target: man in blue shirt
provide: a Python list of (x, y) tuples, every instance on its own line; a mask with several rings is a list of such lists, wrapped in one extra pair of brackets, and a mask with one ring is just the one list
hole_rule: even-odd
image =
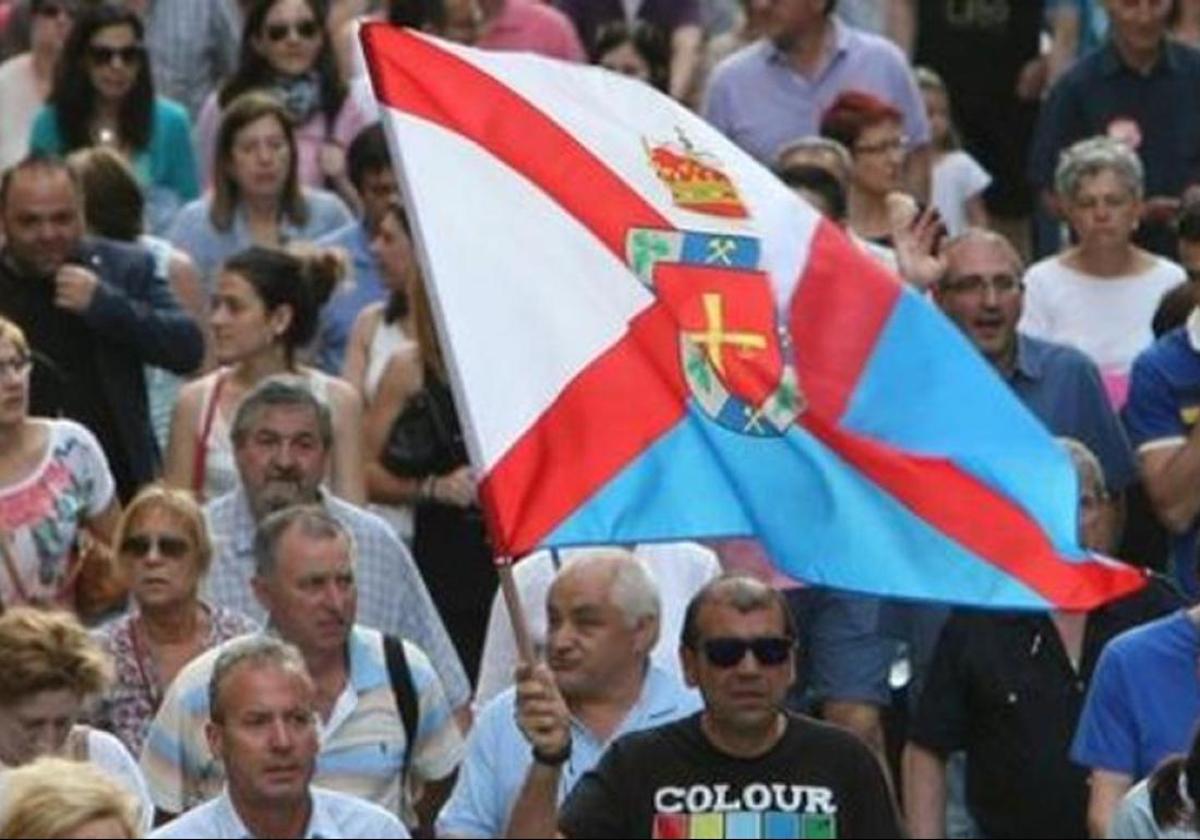
[(227, 783), (221, 795), (163, 826), (152, 835), (156, 838), (337, 837), (407, 838), (409, 834), (397, 818), (381, 807), (353, 796), (311, 787), (319, 745), (316, 689), (298, 649), (269, 635), (250, 635), (226, 645), (214, 666), (208, 689), (211, 712), (205, 733), (211, 751), (227, 768)]
[(322, 310), (315, 346), (315, 361), (320, 368), (331, 375), (340, 375), (349, 338), (356, 317), (365, 307), (386, 297), (387, 290), (381, 281), (376, 259), (371, 250), (371, 241), (390, 203), (398, 199), (398, 190), (382, 125), (376, 122), (359, 133), (347, 149), (347, 169), (349, 177), (360, 197), (363, 208), (362, 217), (319, 239), (318, 246), (343, 248), (351, 257), (353, 270), (351, 281), (338, 288)]
[[(625, 552), (616, 550), (577, 559), (556, 575), (547, 598), (548, 627), (545, 664), (519, 666), (516, 685), (497, 696), (485, 706), (471, 731), (455, 788), (437, 822), (438, 836), (466, 837), (539, 836), (529, 819), (553, 810), (617, 736), (674, 721), (699, 709), (699, 696), (685, 689), (680, 679), (648, 663), (658, 636), (660, 608), (656, 587), (642, 566)], [(543, 743), (553, 734), (554, 750), (547, 753), (529, 745)]]
[(1109, 493), (1120, 494), (1133, 483), (1137, 474), (1129, 442), (1109, 403), (1097, 367), (1078, 350), (1022, 335), (1016, 331), (1023, 305), (1022, 262), (1012, 245), (998, 233), (972, 228), (946, 245), (942, 252), (947, 271), (933, 289), (935, 302), (1005, 379), (1022, 402), (1038, 417), (1053, 435), (1077, 439), (1093, 451), (1102, 463)]

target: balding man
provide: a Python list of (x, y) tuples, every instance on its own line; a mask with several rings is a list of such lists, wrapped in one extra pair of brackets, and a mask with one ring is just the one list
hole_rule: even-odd
[(517, 686), (500, 694), (483, 708), (469, 738), (456, 786), (437, 823), (438, 835), (467, 837), (532, 836), (529, 816), (550, 813), (616, 737), (683, 717), (699, 708), (698, 698), (676, 679), (650, 663), (649, 656), (659, 635), (660, 605), (657, 590), (644, 568), (628, 553), (615, 549), (578, 559), (558, 573), (548, 593), (546, 662), (518, 667)]
[(973, 227), (949, 242), (943, 250), (947, 271), (933, 287), (934, 299), (945, 314), (953, 320), (1026, 405), (1053, 434), (1078, 439), (1094, 452), (1102, 463), (1110, 492), (1121, 493), (1137, 476), (1129, 442), (1106, 397), (1096, 365), (1075, 349), (1026, 336), (1016, 330), (1023, 308), (1022, 260), (1008, 240), (994, 232)]

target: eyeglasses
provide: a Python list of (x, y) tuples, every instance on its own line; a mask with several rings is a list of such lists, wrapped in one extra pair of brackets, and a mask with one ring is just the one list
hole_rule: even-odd
[(31, 367), (32, 363), (32, 358), (28, 355), (19, 355), (8, 359), (0, 360), (0, 377), (9, 376), (19, 377), (24, 375)]
[(854, 145), (853, 149), (854, 153), (871, 155), (878, 154), (884, 154), (899, 151), (903, 151), (908, 145), (908, 138), (904, 136), (900, 137), (884, 140), (871, 144)]
[(189, 541), (180, 537), (164, 534), (155, 536), (145, 535), (134, 535), (126, 538), (121, 544), (120, 549), (121, 553), (140, 558), (147, 557), (153, 548), (160, 556), (169, 559), (180, 559), (189, 552), (191, 545)]
[(764, 666), (778, 666), (786, 662), (793, 650), (793, 641), (786, 637), (755, 637), (751, 638), (729, 637), (720, 637), (705, 640), (702, 645), (705, 656), (711, 664), (720, 668), (731, 668), (741, 663), (747, 652), (751, 651), (758, 663)]
[(294, 33), (298, 38), (305, 40), (312, 40), (320, 34), (321, 28), (315, 20), (310, 19), (302, 21), (285, 23), (274, 23), (264, 26), (264, 32), (268, 40), (274, 43), (280, 42), (286, 39), (290, 33)]
[(99, 45), (89, 45), (88, 54), (92, 63), (98, 66), (106, 66), (111, 65), (116, 61), (125, 66), (132, 66), (138, 64), (143, 60), (145, 52), (143, 46), (132, 46), (116, 48)]
[(54, 0), (46, 0), (34, 9), (34, 14), (38, 16), (49, 18), (57, 18), (61, 16), (74, 17), (77, 13), (77, 7), (74, 3), (58, 2)]
[(999, 274), (988, 276), (973, 274), (943, 279), (941, 283), (943, 289), (958, 294), (977, 296), (983, 295), (988, 288), (998, 296), (1011, 294), (1021, 288), (1021, 281), (1014, 274)]

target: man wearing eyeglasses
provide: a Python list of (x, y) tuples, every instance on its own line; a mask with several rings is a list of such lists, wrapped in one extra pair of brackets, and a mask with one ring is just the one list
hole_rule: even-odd
[(685, 690), (678, 678), (651, 664), (649, 656), (658, 638), (661, 608), (657, 588), (642, 565), (625, 551), (611, 549), (574, 560), (556, 576), (547, 596), (547, 642), (544, 663), (517, 667), (517, 685), (499, 694), (484, 706), (471, 732), (455, 789), (437, 821), (438, 837), (534, 837), (553, 829), (555, 808), (583, 774), (594, 765), (612, 740), (623, 734), (673, 721), (698, 709), (696, 693)]
[(1097, 455), (1104, 468), (1109, 493), (1119, 495), (1135, 481), (1137, 473), (1129, 442), (1105, 394), (1100, 375), (1094, 364), (1077, 350), (1021, 334), (1016, 328), (1023, 308), (1022, 261), (1009, 241), (995, 232), (971, 228), (944, 246), (945, 274), (933, 286), (933, 299), (1012, 388), (1015, 394), (1053, 434), (1078, 439)]
[(900, 837), (900, 826), (880, 763), (863, 743), (844, 730), (782, 710), (782, 702), (794, 678), (795, 628), (782, 595), (755, 578), (733, 575), (713, 580), (692, 599), (685, 618), (680, 653), (688, 683), (698, 688), (705, 702), (702, 711), (682, 720), (624, 737), (612, 745), (596, 768), (581, 779), (560, 809), (556, 826), (541, 826), (547, 837), (556, 829), (567, 837)]

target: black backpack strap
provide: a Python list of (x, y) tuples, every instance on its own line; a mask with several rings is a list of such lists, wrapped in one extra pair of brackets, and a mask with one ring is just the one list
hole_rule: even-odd
[(418, 723), (418, 699), (416, 690), (402, 640), (394, 636), (385, 633), (383, 641), (386, 663), (390, 681), (406, 736), (406, 742), (401, 781), (405, 782), (414, 750)]

